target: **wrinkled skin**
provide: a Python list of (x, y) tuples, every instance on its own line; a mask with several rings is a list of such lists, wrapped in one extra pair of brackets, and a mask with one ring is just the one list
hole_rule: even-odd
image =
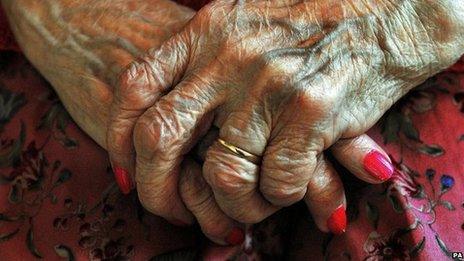
[(69, 0), (40, 1), (28, 0), (2, 0), (3, 7), (9, 18), (11, 27), (24, 53), (31, 62), (53, 86), (68, 111), (83, 130), (101, 146), (106, 149), (106, 136), (109, 111), (113, 95), (113, 87), (117, 82), (118, 76), (129, 63), (150, 48), (157, 48), (173, 34), (183, 28), (190, 18), (194, 15), (194, 11), (165, 0), (117, 0), (113, 1)]
[[(25, 53), (31, 61), (52, 84), (70, 113), (79, 125), (95, 140), (105, 148), (109, 106), (113, 98), (113, 84), (122, 68), (136, 56), (150, 47), (154, 50), (172, 34), (180, 29), (193, 14), (190, 10), (178, 6), (167, 1), (148, 0), (120, 1), (92, 1), (92, 5), (83, 1), (19, 1), (2, 0), (21, 46)], [(222, 212), (212, 198), (212, 193), (208, 185), (200, 175), (200, 168), (187, 160), (184, 165), (180, 191), (186, 206), (198, 220), (206, 234), (218, 243), (223, 243), (223, 237), (235, 223)], [(316, 221), (321, 229), (326, 230), (324, 222), (331, 208), (344, 201), (343, 188), (332, 168), (319, 154), (317, 166), (308, 185), (314, 189), (305, 198), (316, 217)], [(338, 143), (332, 150), (335, 154), (344, 155), (352, 161), (349, 165), (362, 178), (364, 174), (359, 166), (366, 151), (377, 146), (365, 136), (354, 139), (344, 140)], [(78, 38), (78, 47), (65, 41), (66, 37), (79, 35), (74, 30), (80, 31), (89, 38)], [(49, 10), (49, 5), (61, 5), (60, 16), (54, 16)], [(51, 41), (47, 34), (43, 34), (44, 30), (54, 36), (58, 41)], [(136, 95), (144, 94), (143, 90), (131, 90)], [(30, 19), (34, 13), (39, 20)], [(133, 68), (143, 63), (139, 62), (134, 63)], [(364, 176), (368, 181), (377, 182), (368, 177)], [(316, 197), (320, 191), (323, 197)], [(177, 66), (173, 60), (171, 66)], [(122, 83), (126, 83), (123, 74)], [(328, 211), (319, 207), (327, 207)], [(149, 206), (151, 201), (144, 203)], [(68, 73), (62, 73), (64, 68)], [(139, 103), (140, 108), (145, 108)]]
[(189, 222), (190, 216), (178, 196), (177, 183), (183, 157), (213, 122), (220, 130), (220, 137), (230, 143), (263, 158), (259, 166), (235, 155), (216, 143), (208, 149), (202, 173), (211, 190), (203, 183), (199, 184), (205, 194), (199, 208), (211, 214), (223, 213), (235, 220), (246, 223), (258, 222), (283, 206), (287, 206), (304, 198), (322, 230), (327, 231), (325, 221), (336, 207), (345, 200), (338, 176), (323, 158), (323, 152), (341, 139), (347, 139), (332, 148), (335, 158), (359, 177), (373, 183), (379, 182), (367, 174), (362, 166), (362, 156), (375, 145), (364, 137), (350, 139), (362, 134), (376, 122), (386, 110), (412, 88), (457, 60), (464, 52), (464, 7), (460, 1), (448, 0), (411, 1), (407, 0), (361, 1), (314, 0), (310, 1), (216, 1), (199, 11), (186, 27), (157, 50), (152, 50), (130, 66), (122, 75), (113, 105), (112, 118), (108, 136), (110, 155), (113, 163), (135, 172), (138, 194), (145, 207), (156, 214)]
[[(11, 26), (23, 52), (34, 65), (52, 85), (70, 114), (83, 130), (93, 139), (105, 149), (107, 148), (106, 140), (107, 126), (111, 102), (113, 98), (114, 86), (121, 71), (140, 54), (151, 48), (157, 48), (172, 35), (183, 27), (194, 14), (192, 10), (164, 0), (77, 1), (71, 0), (59, 0), (38, 2), (34, 0), (2, 0), (2, 4), (9, 18)], [(205, 184), (198, 167), (192, 160), (185, 163), (186, 178), (182, 183), (182, 197), (197, 219), (210, 225), (204, 227), (208, 236), (227, 233), (233, 226), (232, 221), (226, 217), (197, 212), (197, 206), (210, 191), (209, 189), (202, 190), (198, 184)], [(212, 218), (222, 218), (230, 223), (207, 223)], [(209, 147), (210, 142), (206, 138), (202, 144)], [(212, 239), (224, 243), (222, 240)]]

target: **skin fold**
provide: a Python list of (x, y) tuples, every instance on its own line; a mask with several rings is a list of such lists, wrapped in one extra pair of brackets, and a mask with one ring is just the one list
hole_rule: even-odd
[[(141, 54), (152, 48), (157, 48), (171, 36), (182, 28), (194, 14), (192, 10), (169, 1), (148, 0), (94, 1), (71, 1), (67, 0), (53, 1), (14, 1), (2, 0), (2, 4), (9, 18), (11, 27), (23, 52), (31, 62), (52, 85), (70, 114), (80, 127), (103, 148), (107, 149), (106, 139), (107, 129), (114, 91), (120, 73)], [(185, 162), (185, 177), (182, 181), (182, 198), (192, 210), (194, 216), (199, 222), (209, 224), (204, 226), (205, 233), (218, 243), (224, 243), (224, 234), (237, 225), (222, 213), (214, 215), (198, 211), (199, 203), (211, 190), (202, 188), (196, 184), (206, 184), (198, 170), (199, 166), (191, 160)], [(206, 138), (202, 144), (209, 144)], [(209, 222), (212, 220), (219, 220), (219, 222)]]
[[(376, 147), (364, 138), (350, 140), (341, 144), (351, 144), (352, 151), (335, 144), (339, 139), (350, 139), (365, 132), (399, 99), (411, 89), (456, 61), (464, 52), (464, 7), (460, 1), (447, 0), (323, 1), (308, 1), (216, 1), (200, 10), (184, 29), (156, 50), (143, 55), (139, 63), (133, 63), (122, 75), (116, 94), (108, 137), (112, 145), (109, 150), (113, 163), (135, 174), (139, 196), (145, 207), (154, 213), (168, 218), (177, 217), (188, 223), (190, 218), (178, 195), (177, 186), (183, 157), (212, 124), (220, 128), (220, 138), (249, 152), (263, 157), (262, 163), (257, 165), (238, 157), (215, 142), (208, 150), (202, 172), (213, 192), (204, 198), (209, 210), (223, 213), (235, 220), (246, 223), (258, 222), (282, 207), (306, 198), (320, 228), (327, 231), (324, 222), (343, 200), (342, 188), (335, 173), (320, 175), (318, 169), (327, 169), (323, 152), (330, 148), (337, 159), (360, 178), (373, 183), (378, 182), (366, 170), (366, 147)], [(315, 201), (314, 192), (331, 191), (319, 198)], [(326, 198), (338, 198), (327, 203)]]
[(120, 72), (137, 57), (149, 49), (158, 47), (173, 34), (181, 29), (194, 14), (192, 10), (164, 0), (131, 0), (101, 1), (85, 0), (81, 1), (69, 0), (43, 0), (39, 1), (27, 0), (1, 0), (9, 19), (12, 30), (25, 55), (47, 80), (52, 84), (66, 108), (78, 125), (102, 147), (106, 148), (106, 132), (110, 106), (113, 96), (113, 86), (117, 83)]

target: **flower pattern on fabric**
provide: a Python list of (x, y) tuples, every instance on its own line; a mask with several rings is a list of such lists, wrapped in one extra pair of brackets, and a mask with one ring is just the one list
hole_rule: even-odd
[(369, 236), (367, 240), (364, 245), (364, 249), (369, 255), (363, 260), (411, 260), (410, 252), (405, 244), (400, 237), (398, 232), (391, 233), (389, 236), (383, 236), (374, 231)]
[(83, 260), (128, 260), (133, 259), (138, 248), (147, 250), (137, 252), (136, 258), (147, 259), (172, 250), (192, 246), (198, 232), (176, 228), (162, 220), (149, 214), (139, 205), (135, 192), (129, 198), (122, 195), (113, 181), (106, 154), (77, 128), (51, 88), (20, 54), (0, 53), (0, 81), (0, 191), (2, 200), (0, 204), (0, 260), (29, 260), (33, 258), (52, 260)]
[(368, 133), (386, 148), (397, 168), (390, 182), (379, 185), (368, 185), (352, 177), (344, 169), (339, 169), (347, 192), (350, 223), (346, 234), (339, 236), (324, 234), (317, 230), (306, 208), (299, 204), (283, 210), (254, 227), (242, 248), (219, 247), (209, 244), (197, 228), (177, 228), (143, 210), (134, 194), (124, 197), (114, 184), (105, 153), (77, 128), (47, 84), (20, 55), (3, 54), (0, 63), (0, 192), (4, 198), (0, 203), (0, 260), (29, 260), (34, 257), (48, 260), (164, 260), (168, 259), (197, 260), (201, 252), (205, 260), (266, 260), (270, 258), (300, 260), (447, 260), (453, 251), (462, 251), (464, 212), (462, 197), (464, 165), (462, 164), (464, 140), (464, 117), (462, 113), (464, 86), (464, 69), (462, 61), (450, 69), (432, 78), (405, 97), (386, 114), (380, 123)]

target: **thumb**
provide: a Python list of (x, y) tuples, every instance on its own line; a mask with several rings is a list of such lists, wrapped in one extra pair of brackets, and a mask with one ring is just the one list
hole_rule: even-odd
[(189, 52), (188, 44), (184, 33), (179, 33), (171, 38), (159, 48), (150, 50), (127, 67), (120, 76), (119, 83), (114, 90), (114, 98), (112, 103), (107, 135), (107, 145), (110, 159), (115, 175), (116, 180), (121, 189), (124, 193), (128, 193), (133, 187), (133, 175), (135, 174), (134, 153), (134, 147), (132, 137), (135, 124), (137, 120), (148, 108), (152, 107), (159, 98), (165, 93), (172, 89), (178, 81), (183, 75), (188, 62)]

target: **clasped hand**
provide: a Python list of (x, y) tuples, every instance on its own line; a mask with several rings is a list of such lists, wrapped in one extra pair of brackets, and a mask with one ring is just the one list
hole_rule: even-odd
[[(115, 172), (129, 176), (122, 184), (134, 183), (141, 201), (148, 210), (174, 222), (191, 223), (196, 218), (207, 235), (217, 243), (233, 243), (230, 236), (243, 223), (257, 223), (277, 210), (303, 199), (307, 204), (319, 228), (324, 231), (343, 232), (346, 226), (344, 189), (339, 176), (323, 155), (329, 149), (336, 160), (361, 179), (370, 183), (380, 183), (392, 176), (393, 168), (385, 152), (364, 133), (379, 120), (383, 113), (411, 89), (454, 62), (462, 53), (464, 7), (456, 1), (335, 1), (317, 0), (313, 1), (216, 1), (200, 10), (187, 26), (158, 49), (152, 50), (130, 65), (122, 75), (114, 98), (108, 136), (109, 153)], [(203, 167), (184, 157), (213, 124), (220, 129), (219, 137), (227, 143), (262, 158), (259, 164), (251, 162), (216, 142), (208, 149)]]

